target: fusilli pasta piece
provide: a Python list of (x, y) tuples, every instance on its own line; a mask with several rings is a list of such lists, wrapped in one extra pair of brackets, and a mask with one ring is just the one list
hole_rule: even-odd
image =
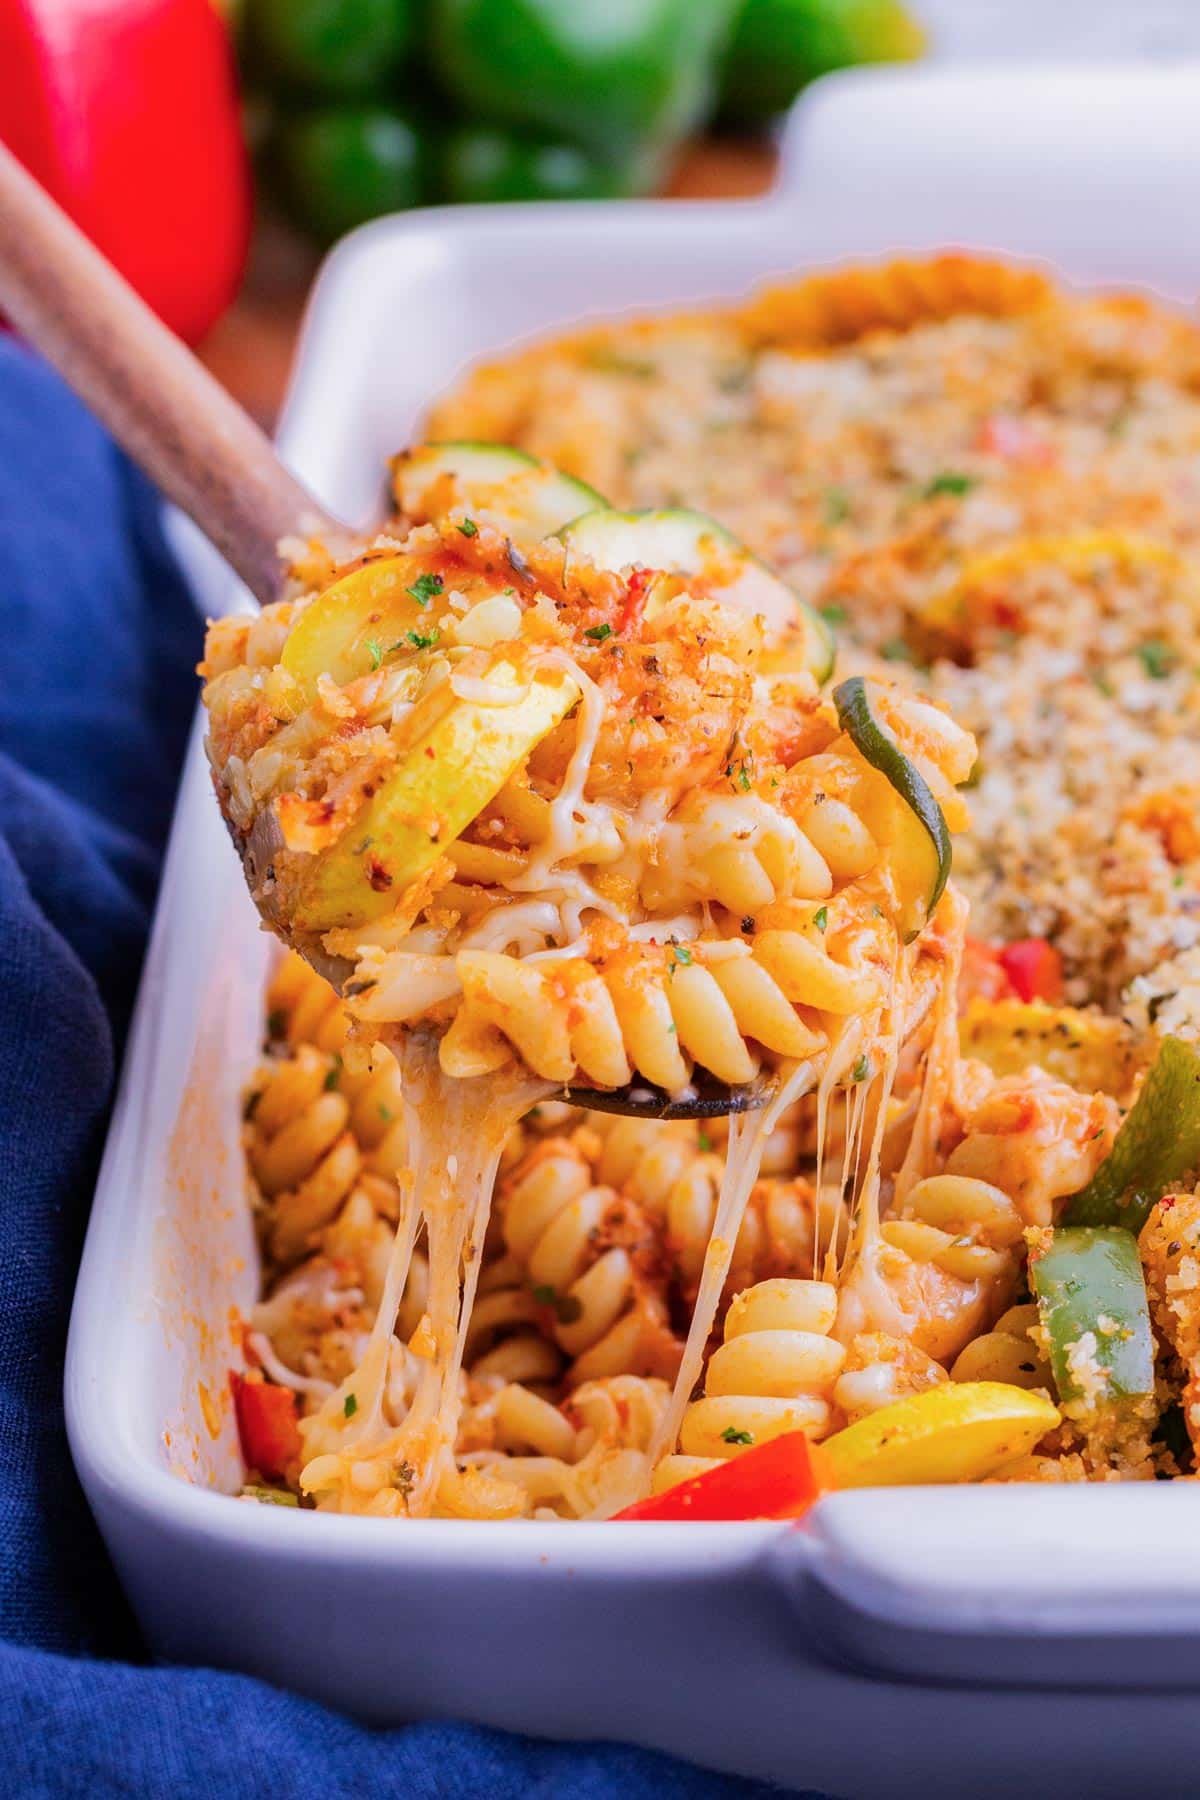
[(550, 1139), (535, 1147), (502, 1184), (499, 1204), (505, 1246), (517, 1265), (525, 1271), (531, 1294), (559, 1348), (572, 1360), (566, 1376), (570, 1385), (626, 1373), (671, 1375), (677, 1365), (681, 1347), (669, 1327), (657, 1241), (639, 1207), (611, 1187), (596, 1184), (589, 1161), (578, 1144), (565, 1139)]
[(837, 1291), (832, 1285), (819, 1281), (775, 1279), (760, 1283), (735, 1297), (726, 1314), (723, 1343), (708, 1359), (704, 1396), (687, 1407), (680, 1436), (680, 1453), (666, 1457), (654, 1474), (653, 1491), (661, 1491), (749, 1448), (796, 1429), (817, 1440), (831, 1429), (831, 1395), (845, 1359), (845, 1348), (829, 1335), (837, 1312)]

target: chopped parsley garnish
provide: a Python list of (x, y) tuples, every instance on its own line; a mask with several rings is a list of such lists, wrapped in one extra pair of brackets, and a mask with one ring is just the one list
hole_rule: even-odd
[(325, 1092), (337, 1090), (342, 1072), (343, 1060), (340, 1054), (335, 1053), (332, 1064), (325, 1077), (323, 1086)]
[(368, 834), (356, 845), (352, 847), (352, 853), (358, 855), (365, 854), (368, 849), (370, 849), (374, 841), (373, 837)]
[(253, 1499), (261, 1504), (296, 1507), (300, 1505), (298, 1496), (286, 1489), (254, 1484), (245, 1484), (241, 1491), (242, 1497)]
[(827, 489), (823, 497), (823, 518), (826, 525), (834, 526), (845, 521), (850, 513), (850, 498), (844, 488), (835, 486)]
[(439, 627), (434, 626), (426, 633), (411, 630), (406, 633), (406, 640), (417, 650), (429, 649), (436, 645), (440, 637)]
[(713, 1140), (707, 1133), (702, 1130), (698, 1133), (697, 1141), (698, 1147), (702, 1153), (710, 1153), (713, 1147)]
[(612, 636), (614, 629), (611, 624), (606, 622), (587, 629), (584, 633), (585, 637), (598, 643), (605, 641), (608, 637)]
[(822, 906), (813, 914), (813, 923), (820, 932), (824, 933), (827, 927), (828, 921), (828, 907)]
[(372, 671), (377, 670), (382, 663), (384, 652), (382, 647), (378, 640), (371, 638), (365, 641), (365, 647), (370, 657)]
[(461, 535), (468, 538), (475, 538), (478, 534), (478, 528), (475, 522), (471, 518), (467, 517), (459, 523), (457, 528)]
[(533, 1287), (532, 1296), (536, 1302), (552, 1308), (560, 1324), (568, 1325), (577, 1321), (582, 1315), (582, 1302), (575, 1296), (568, 1294), (561, 1294), (550, 1284), (541, 1284)]
[(654, 362), (621, 354), (615, 351), (598, 347), (587, 352), (582, 360), (587, 367), (603, 372), (623, 375), (638, 379), (648, 379), (657, 372)]
[(393, 1110), (384, 1103), (379, 1103), (377, 1107), (378, 1117), (385, 1123), (390, 1123), (395, 1117)]
[(909, 645), (901, 638), (892, 638), (880, 646), (880, 653), (883, 659), (892, 662), (902, 662), (913, 663), (915, 659)]
[(444, 584), (441, 576), (433, 573), (425, 573), (418, 577), (416, 581), (405, 590), (421, 607), (427, 606), (430, 600), (443, 592)]
[(348, 1419), (353, 1417), (358, 1409), (358, 1402), (355, 1393), (350, 1393), (345, 1397), (344, 1404), (344, 1416)]
[(1094, 671), (1091, 675), (1091, 680), (1096, 689), (1106, 698), (1112, 698), (1116, 692), (1112, 683), (1102, 672)]
[(857, 1084), (867, 1080), (871, 1074), (871, 1066), (867, 1055), (861, 1055), (854, 1065), (851, 1074), (852, 1081)]
[(722, 1440), (727, 1444), (748, 1446), (754, 1443), (753, 1435), (748, 1431), (731, 1426), (727, 1426), (721, 1433)]
[(669, 975), (673, 975), (676, 967), (692, 965), (694, 959), (691, 950), (685, 945), (679, 944), (675, 939), (669, 940), (672, 953), (672, 957), (668, 971)]
[(1172, 647), (1160, 640), (1149, 640), (1138, 647), (1137, 653), (1147, 674), (1151, 679), (1160, 680), (1167, 678), (1177, 664), (1177, 656)]
[(942, 471), (931, 479), (921, 491), (922, 498), (931, 499), (941, 496), (964, 497), (977, 483), (977, 478), (965, 473), (953, 471)]
[(848, 615), (846, 608), (838, 603), (828, 603), (821, 605), (818, 609), (822, 618), (828, 623), (835, 626), (843, 624), (847, 621)]

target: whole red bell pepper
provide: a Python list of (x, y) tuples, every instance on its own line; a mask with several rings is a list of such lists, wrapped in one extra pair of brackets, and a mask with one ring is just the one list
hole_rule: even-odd
[(171, 327), (189, 343), (202, 337), (233, 298), (244, 266), (251, 216), (251, 188), (228, 31), (212, 0), (0, 0), (0, 137)]

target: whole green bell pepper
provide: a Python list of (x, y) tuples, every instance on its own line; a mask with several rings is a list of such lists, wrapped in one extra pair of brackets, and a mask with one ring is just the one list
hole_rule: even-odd
[(900, 0), (743, 0), (723, 67), (719, 109), (724, 117), (742, 124), (759, 124), (790, 106), (803, 86), (818, 76), (855, 64), (909, 60), (921, 55), (925, 35)]
[[(663, 155), (705, 116), (713, 96), (717, 64), (732, 26), (737, 0), (431, 0), (429, 49), (442, 84), (469, 115), (565, 138), (621, 165), (638, 151), (651, 150)], [(646, 183), (659, 171), (648, 158), (640, 167)]]
[(494, 126), (464, 126), (450, 131), (442, 144), (440, 158), (440, 197), (451, 203), (496, 202), (624, 197), (639, 190), (637, 166), (618, 167), (575, 144), (542, 139)]
[(295, 111), (278, 118), (266, 149), (267, 165), (279, 197), (296, 224), (326, 243), (378, 215), (420, 204), (429, 197), (432, 185), (432, 154), (426, 124), (417, 114), (377, 105), (356, 105)]
[(316, 97), (365, 98), (387, 91), (402, 67), (414, 38), (414, 0), (246, 0), (242, 23), (244, 54), (251, 77), (272, 91), (287, 90)]

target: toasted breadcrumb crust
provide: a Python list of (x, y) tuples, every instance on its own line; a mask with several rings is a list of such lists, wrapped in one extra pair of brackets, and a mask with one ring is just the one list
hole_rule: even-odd
[(1194, 560), (1200, 521), (1200, 333), (1192, 321), (1137, 296), (1067, 296), (1036, 272), (967, 256), (835, 271), (770, 289), (726, 310), (622, 321), (542, 344), (481, 368), (431, 410), (429, 436), (508, 440), (570, 469), (623, 508), (685, 505), (710, 511), (837, 621), (844, 672), (884, 658), (978, 735), (982, 751), (972, 802), (974, 829), (956, 853), (956, 875), (972, 904), (972, 933), (988, 939), (1048, 936), (1065, 956), (1068, 1000), (1116, 1008), (1130, 983), (1200, 944), (1200, 838), (1193, 823), (1200, 786), (1200, 695), (1195, 647), (1200, 594)]

